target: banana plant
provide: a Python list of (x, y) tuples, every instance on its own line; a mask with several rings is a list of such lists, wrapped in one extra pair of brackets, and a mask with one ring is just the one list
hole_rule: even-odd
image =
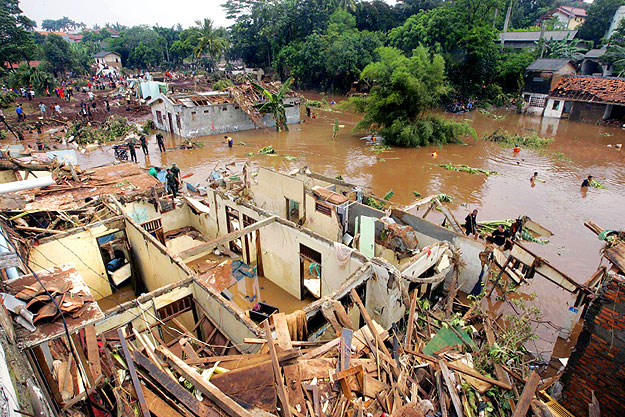
[(286, 112), (286, 107), (292, 107), (293, 105), (284, 103), (284, 98), (289, 91), (290, 87), (293, 82), (293, 78), (292, 77), (287, 80), (275, 94), (272, 93), (262, 86), (254, 82), (250, 82), (257, 91), (258, 91), (265, 97), (266, 101), (253, 105), (259, 112), (267, 114), (269, 113), (273, 114), (276, 124), (276, 130), (279, 131), (283, 130), (288, 131)]

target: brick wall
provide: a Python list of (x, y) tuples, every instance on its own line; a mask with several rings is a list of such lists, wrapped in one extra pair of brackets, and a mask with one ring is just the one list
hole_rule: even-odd
[(564, 386), (562, 404), (577, 417), (588, 416), (588, 404), (591, 399), (591, 390), (594, 390), (599, 403), (602, 417), (625, 417), (625, 279), (621, 276), (616, 276), (603, 284), (596, 299), (591, 303), (585, 315), (584, 326), (561, 380)]

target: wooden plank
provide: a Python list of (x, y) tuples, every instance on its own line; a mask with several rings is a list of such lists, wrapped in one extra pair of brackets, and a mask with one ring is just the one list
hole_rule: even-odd
[(287, 323), (285, 313), (274, 313), (272, 316), (273, 318), (276, 334), (277, 343), (280, 348), (286, 350), (292, 349), (291, 339)]
[(235, 399), (262, 409), (268, 412), (274, 412), (276, 408), (276, 402), (277, 394), (271, 361), (267, 361), (262, 363), (231, 371), (226, 373), (213, 375), (209, 381), (218, 388), (223, 393)]
[(233, 417), (252, 417), (252, 415), (232, 399), (223, 393), (211, 383), (205, 380), (196, 372), (195, 368), (191, 367), (163, 346), (158, 346), (157, 349), (166, 359), (168, 363), (174, 367), (176, 371), (186, 378), (192, 384), (212, 401), (216, 403), (220, 408)]
[[(350, 296), (354, 302), (358, 307), (362, 316), (379, 348), (389, 358), (393, 357), (392, 356), (384, 344), (379, 335), (376, 328), (365, 307), (357, 293), (355, 289), (351, 289)], [(396, 364), (392, 361), (388, 363), (391, 365), (391, 369), (395, 377), (397, 378), (399, 373)]]
[(194, 247), (181, 252), (178, 255), (182, 260), (207, 252), (211, 251), (217, 247), (239, 238), (263, 227), (275, 222), (278, 217), (273, 216), (257, 222), (245, 228), (227, 234), (200, 245)]
[(334, 310), (329, 308), (323, 308), (323, 306), (321, 310), (324, 317), (328, 322), (330, 325), (334, 330), (334, 334), (339, 334), (342, 328), (342, 327), (338, 322), (334, 313)]
[(186, 356), (191, 359), (197, 359), (200, 357), (199, 356), (195, 351), (186, 338), (181, 338), (178, 342)]
[(452, 375), (443, 359), (438, 361), (441, 371), (442, 375), (446, 384), (452, 400), (452, 402), (456, 411), (456, 415), (459, 417), (463, 417), (463, 408), (454, 383), (452, 379)]
[(161, 399), (158, 395), (154, 394), (151, 390), (144, 386), (143, 390), (146, 400), (149, 409), (152, 414), (157, 417), (184, 417), (179, 413), (172, 407), (168, 403)]
[(292, 416), (286, 391), (283, 379), (277, 357), (276, 351), (271, 332), (268, 321), (264, 321), (264, 326), (265, 334), (269, 348), (269, 351), (271, 356), (274, 375), (278, 391), (278, 396), (280, 400), (282, 409), (282, 415), (285, 417), (290, 417)]
[(337, 365), (337, 370), (342, 371), (349, 368), (350, 364), (351, 354), (351, 350), (353, 335), (353, 331), (347, 328), (343, 328), (341, 333), (340, 344), (339, 359)]
[[(74, 332), (71, 336), (75, 351), (78, 355), (78, 357), (81, 363), (81, 368), (85, 370), (85, 373), (88, 381), (89, 387), (85, 387), (85, 389), (95, 387), (96, 383), (95, 379), (92, 373), (88, 369), (88, 363), (85, 352), (80, 341), (79, 334)], [(80, 364), (76, 364), (77, 366)]]
[(84, 328), (85, 335), (87, 355), (88, 362), (91, 373), (93, 377), (94, 381), (99, 381), (98, 380), (102, 374), (99, 351), (96, 334), (95, 325), (91, 325)]
[[(327, 341), (316, 340), (312, 341), (293, 341), (292, 339), (291, 343), (293, 347), (316, 347), (325, 344)], [(267, 340), (259, 338), (244, 338), (242, 343), (249, 344), (265, 344)]]
[(336, 338), (318, 347), (305, 354), (300, 358), (304, 359), (314, 359), (324, 355), (339, 345), (340, 338)]
[(134, 386), (141, 409), (144, 417), (150, 417), (150, 413), (144, 396), (143, 394), (142, 387), (139, 382), (134, 364), (134, 362), (132, 358), (125, 339), (123, 331), (123, 328), (118, 328), (118, 333), (120, 341), (124, 355), (131, 377), (132, 382)]
[(406, 335), (406, 339), (405, 348), (410, 350), (412, 346), (412, 336), (414, 328), (414, 315), (416, 307), (417, 297), (418, 291), (414, 289), (412, 296), (409, 314), (408, 322), (408, 326)]
[(540, 381), (540, 376), (536, 371), (532, 371), (527, 383), (524, 388), (522, 392), (512, 417), (525, 417), (530, 406), (531, 402), (535, 395), (538, 385)]
[[(511, 385), (493, 379), (482, 375), (477, 372), (469, 370), (465, 368), (459, 367), (451, 363), (447, 363), (448, 367), (462, 373), (473, 377), (508, 390), (512, 389)], [(405, 351), (416, 356), (420, 358), (431, 362), (435, 364), (439, 361), (437, 358), (414, 351), (408, 350)]]
[(295, 410), (305, 411), (306, 409), (305, 401), (300, 373), (300, 364), (294, 364), (283, 367), (286, 384), (286, 388), (290, 403)]
[(133, 354), (134, 361), (147, 371), (152, 378), (164, 389), (192, 412), (197, 417), (211, 416), (216, 417), (221, 416), (218, 412), (213, 410), (197, 400), (196, 397), (179, 384), (177, 381), (161, 370), (145, 356), (138, 351), (134, 351)]

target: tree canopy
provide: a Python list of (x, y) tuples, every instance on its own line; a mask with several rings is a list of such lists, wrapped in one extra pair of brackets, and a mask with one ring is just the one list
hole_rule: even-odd
[(28, 30), (34, 28), (34, 22), (24, 15), (19, 7), (19, 0), (0, 0), (0, 61), (3, 67), (8, 64), (16, 63), (25, 60), (34, 58), (35, 46), (33, 40)]
[(582, 39), (591, 40), (597, 46), (608, 30), (614, 15), (616, 11), (620, 6), (625, 4), (625, 0), (594, 0), (588, 10), (588, 15), (585, 21), (579, 29), (578, 36)]

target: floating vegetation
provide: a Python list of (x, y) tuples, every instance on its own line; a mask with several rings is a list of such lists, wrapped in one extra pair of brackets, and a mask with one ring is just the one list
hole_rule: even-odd
[(285, 159), (289, 161), (297, 161), (297, 157), (289, 156), (285, 156)]
[(341, 174), (338, 175), (334, 178), (338, 180), (343, 180), (343, 178)]
[(610, 133), (606, 132), (601, 134), (603, 136), (609, 137), (613, 136), (613, 133)]
[(247, 143), (243, 142), (237, 142), (237, 145), (246, 146), (247, 146)]
[(535, 149), (543, 148), (549, 145), (553, 142), (554, 138), (543, 138), (534, 133), (530, 135), (517, 135), (519, 134), (512, 135), (503, 130), (498, 129), (490, 135), (483, 138), (483, 140), (494, 142), (508, 146), (513, 146), (517, 144), (523, 147)]
[(253, 156), (256, 154), (254, 152), (250, 152), (245, 155), (249, 157), (249, 156)]
[(394, 193), (394, 192), (392, 189), (388, 191), (383, 197), (384, 200), (388, 201), (393, 197)]
[(371, 146), (370, 149), (371, 150), (378, 153), (387, 152), (391, 151), (392, 149), (390, 146), (381, 144), (375, 144)]
[(452, 198), (452, 197), (444, 193), (442, 193), (437, 195), (438, 200), (441, 202), (451, 203), (453, 199)]
[(421, 195), (422, 194), (417, 191), (413, 191), (413, 195), (416, 197), (420, 197)]
[(593, 179), (591, 179), (589, 183), (591, 187), (601, 189), (607, 189), (607, 187), (606, 187), (597, 181)]
[(259, 150), (258, 153), (259, 154), (265, 155), (276, 154), (276, 152), (271, 144)]
[(366, 201), (365, 199), (365, 205), (375, 208), (379, 210), (383, 210), (384, 208), (383, 204), (381, 203), (377, 200), (371, 197), (368, 197)]
[(483, 114), (490, 118), (497, 120), (501, 120), (505, 119), (505, 116), (501, 115), (498, 115), (494, 114), (487, 110), (483, 109), (479, 109), (478, 111)]
[(562, 152), (553, 152), (551, 155), (555, 158), (564, 161), (571, 161), (571, 159), (563, 154)]
[[(504, 229), (511, 233), (511, 227), (515, 220), (509, 219), (504, 220), (481, 222), (477, 225), (480, 232), (484, 234), (490, 235), (497, 229), (500, 224), (503, 225)], [(528, 231), (524, 228), (520, 234), (520, 238), (525, 241), (531, 242), (543, 245), (549, 243), (549, 241), (545, 239), (539, 239), (535, 237)]]
[(478, 168), (474, 168), (464, 164), (454, 165), (448, 163), (446, 164), (437, 164), (437, 166), (441, 167), (448, 170), (463, 172), (467, 172), (472, 174), (476, 174), (480, 173), (487, 176), (494, 175), (501, 175), (495, 171), (491, 171)]

